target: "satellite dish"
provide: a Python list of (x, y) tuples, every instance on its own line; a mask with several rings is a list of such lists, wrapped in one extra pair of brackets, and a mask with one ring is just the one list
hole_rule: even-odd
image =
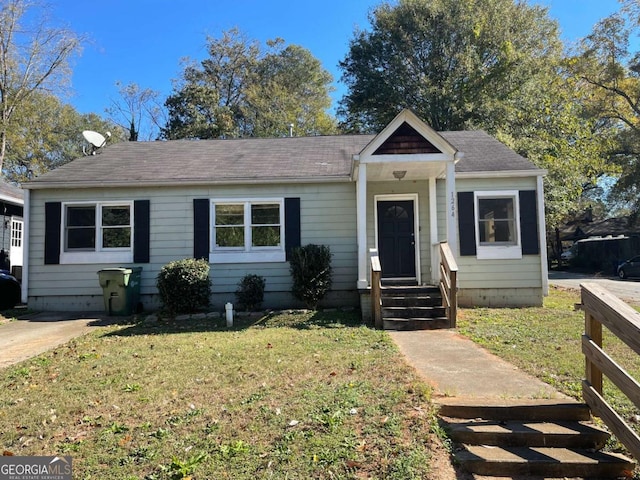
[(86, 155), (95, 155), (97, 150), (101, 148), (106, 145), (107, 138), (110, 138), (111, 134), (110, 132), (106, 132), (106, 137), (99, 133), (94, 131), (86, 130), (82, 132), (84, 139), (91, 145), (91, 149), (88, 153), (83, 146), (83, 153)]

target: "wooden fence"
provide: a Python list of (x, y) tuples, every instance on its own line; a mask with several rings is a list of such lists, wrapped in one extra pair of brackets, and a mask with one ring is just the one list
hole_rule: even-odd
[(600, 417), (618, 439), (636, 459), (640, 459), (640, 439), (636, 433), (610, 405), (603, 396), (603, 375), (619, 388), (621, 392), (629, 398), (636, 407), (640, 408), (640, 384), (632, 377), (604, 351), (602, 341), (603, 325), (612, 333), (619, 338), (637, 354), (640, 354), (640, 313), (612, 294), (600, 285), (593, 283), (583, 283), (581, 287), (581, 306), (585, 314), (585, 332), (582, 338), (582, 348), (586, 361), (586, 377), (583, 381), (583, 398), (594, 414)]
[(383, 328), (382, 311), (381, 284), (381, 266), (377, 250), (371, 249), (370, 253), (371, 271), (371, 305), (374, 327), (379, 329)]
[[(447, 242), (445, 242), (440, 244), (440, 280), (439, 285), (442, 297), (442, 305), (445, 307), (450, 329), (456, 327), (457, 309), (457, 277), (458, 267), (453, 254)], [(376, 249), (370, 249), (371, 278), (371, 307), (373, 322), (375, 328), (383, 328), (382, 312), (381, 281), (381, 266), (378, 253)]]
[(440, 244), (440, 290), (442, 297), (442, 306), (446, 308), (446, 313), (450, 328), (455, 328), (457, 320), (457, 277), (458, 267), (453, 254), (448, 243), (444, 242)]

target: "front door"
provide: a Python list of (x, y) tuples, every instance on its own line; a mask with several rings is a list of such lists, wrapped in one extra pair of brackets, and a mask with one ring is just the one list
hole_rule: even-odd
[(383, 278), (416, 278), (415, 255), (414, 200), (386, 200), (377, 202), (378, 242), (378, 249)]

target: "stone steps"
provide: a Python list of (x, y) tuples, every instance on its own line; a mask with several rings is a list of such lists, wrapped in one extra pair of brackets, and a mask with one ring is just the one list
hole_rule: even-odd
[(455, 454), (457, 460), (464, 468), (472, 473), (480, 475), (504, 477), (523, 476), (540, 476), (548, 478), (573, 478), (577, 477), (598, 478), (609, 478), (628, 477), (633, 470), (635, 464), (622, 455), (582, 449), (576, 449), (541, 447), (498, 447), (482, 445), (466, 445), (465, 449)]
[(457, 447), (454, 454), (456, 461), (466, 470), (474, 474), (501, 477), (519, 476), (612, 478), (629, 475), (636, 465), (623, 455), (600, 451), (610, 436), (608, 432), (590, 423), (589, 408), (585, 405), (570, 401), (541, 400), (508, 402), (504, 401), (480, 401), (469, 402), (452, 400), (443, 402), (440, 409), (441, 424)]
[(451, 421), (448, 426), (450, 436), (460, 443), (469, 444), (489, 445), (505, 447), (524, 446), (536, 446), (599, 449), (603, 447), (610, 436), (608, 432), (585, 422), (574, 422), (502, 421), (478, 419), (480, 420)]

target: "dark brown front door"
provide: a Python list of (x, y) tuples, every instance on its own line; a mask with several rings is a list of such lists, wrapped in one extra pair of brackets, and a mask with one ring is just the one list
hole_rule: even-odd
[(383, 278), (416, 278), (415, 261), (414, 203), (410, 200), (390, 200), (388, 201), (378, 201), (377, 206), (378, 228), (378, 246)]

